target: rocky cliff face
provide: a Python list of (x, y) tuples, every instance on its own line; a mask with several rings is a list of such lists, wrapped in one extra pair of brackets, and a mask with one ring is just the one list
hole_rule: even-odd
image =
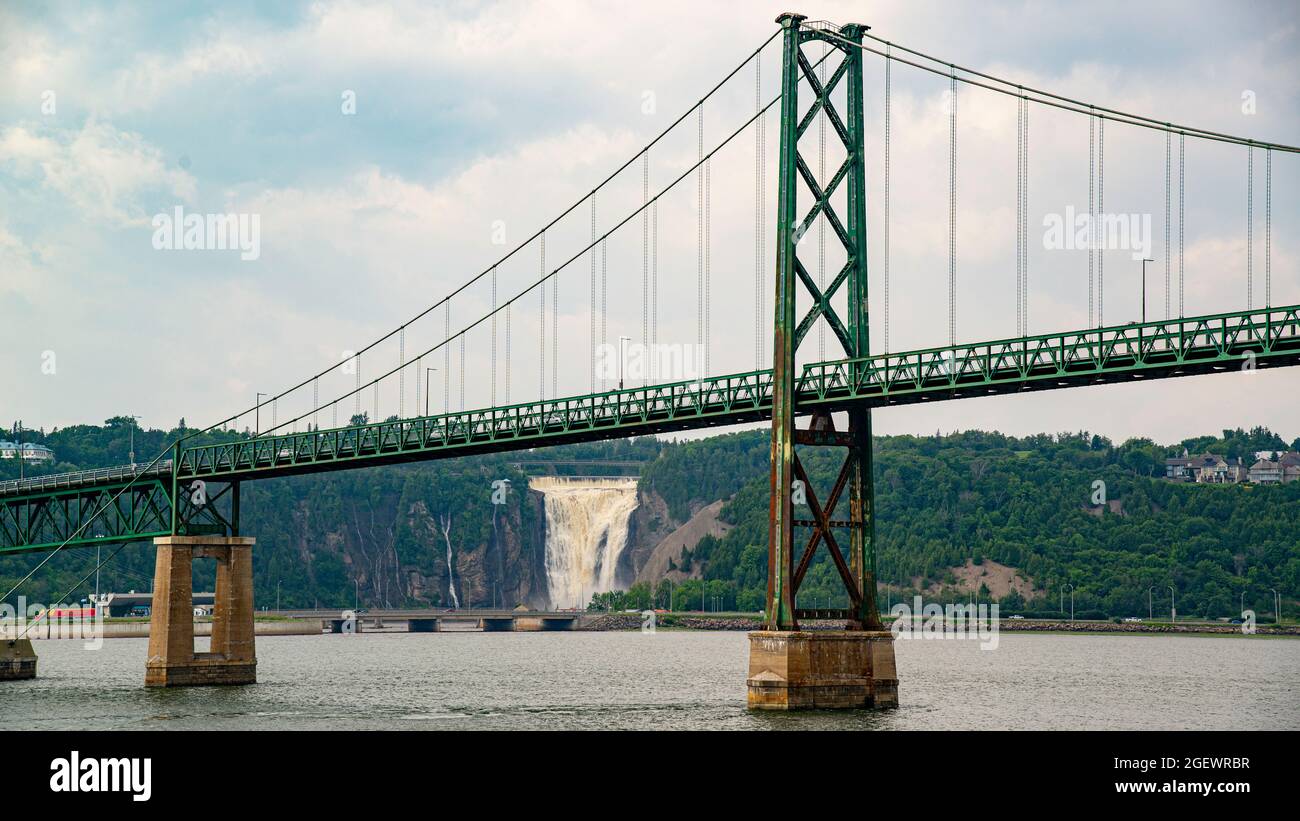
[[(543, 494), (529, 488), (527, 477), (499, 464), (453, 471), (437, 465), (271, 481), (250, 486), (245, 495), (243, 528), (259, 538), (254, 556), (258, 601), (265, 601), (283, 581), (284, 601), (295, 606), (349, 607), (354, 599), (369, 608), (436, 607), (546, 606), (549, 600), (545, 562), (546, 520)], [(617, 568), (616, 587), (627, 588), (640, 576), (658, 546), (680, 526), (662, 495), (644, 483), (638, 491), (638, 505), (629, 519), (627, 541)], [(504, 504), (491, 504), (493, 482), (509, 476), (511, 487)], [(705, 504), (690, 503), (691, 514)]]
[(254, 556), (264, 578), (306, 575), (307, 588), (333, 592), (318, 603), (335, 605), (341, 587), (367, 607), (435, 606), (486, 607), (542, 606), (547, 602), (544, 562), (544, 517), (540, 493), (512, 491), (506, 505), (466, 502), (465, 493), (431, 484), (418, 475), (406, 481), (386, 484), (367, 493), (322, 483), (304, 494), (286, 486), (278, 496), (297, 495), (289, 515), (254, 524), (259, 540)]

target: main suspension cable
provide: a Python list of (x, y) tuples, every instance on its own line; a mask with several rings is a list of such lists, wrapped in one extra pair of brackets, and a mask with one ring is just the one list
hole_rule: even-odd
[[(1010, 96), (1016, 96), (1022, 91), (1032, 96), (1030, 101), (1064, 110), (1160, 131), (1171, 131), (1209, 140), (1272, 148), (1291, 153), (1300, 153), (1300, 147), (1256, 140), (1158, 120), (1089, 103), (1009, 81), (937, 58), (870, 34), (864, 33), (867, 38), (937, 64), (930, 66), (893, 55), (895, 61), (941, 76), (949, 76), (956, 70), (967, 76), (957, 76), (960, 82)], [(848, 40), (828, 31), (822, 31), (821, 35), (847, 46), (851, 46), (883, 57), (886, 53), (867, 45)], [(998, 85), (980, 82), (971, 77), (978, 77)]]
[[(699, 168), (700, 164), (696, 163), (685, 169), (647, 202), (636, 208), (602, 234), (602, 242), (647, 210), (651, 204), (672, 190)], [(751, 117), (741, 124), (704, 156), (705, 163), (758, 120), (782, 98), (778, 94)], [(520, 291), (503, 304), (506, 309), (517, 300), (525, 296), (534, 289), (540, 287), (557, 273), (567, 267), (590, 250), (591, 245), (583, 247), (557, 267)], [(460, 329), (458, 333), (471, 330), (489, 319), (486, 313)], [(376, 384), (394, 373), (397, 369), (391, 369), (372, 380), (371, 384)], [(446, 346), (447, 340), (434, 345), (421, 355), (426, 355)], [(341, 401), (353, 392), (348, 392), (334, 401)]]
[[(692, 106), (685, 111), (656, 136), (601, 181), (588, 193), (579, 198), (550, 221), (479, 273), (467, 280), (440, 300), (420, 311), (406, 322), (373, 341), (356, 352), (358, 365), (362, 354), (387, 341), (397, 334), (400, 327), (413, 324), (449, 302), (452, 298), (462, 293), (488, 275), (491, 270), (512, 258), (569, 215), (591, 196), (609, 184), (653, 146), (658, 144), (691, 115), (699, 105), (710, 99), (752, 60), (756, 65), (761, 63), (761, 53), (782, 31), (777, 29), (730, 71)], [(276, 398), (285, 396), (304, 387), (313, 380), (339, 369), (341, 363), (335, 363), (329, 367), (280, 392)], [(225, 424), (237, 422), (239, 418), (253, 411), (251, 407), (237, 412), (204, 430), (187, 435), (185, 439), (207, 432)], [(355, 413), (360, 414), (359, 398)], [(358, 384), (360, 371), (358, 366)]]

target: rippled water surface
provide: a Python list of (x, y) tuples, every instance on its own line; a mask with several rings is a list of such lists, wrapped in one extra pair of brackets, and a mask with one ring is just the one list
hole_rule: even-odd
[(0, 719), (6, 729), (331, 729), (670, 728), (731, 729), (828, 728), (846, 729), (1259, 728), (1300, 729), (1300, 640), (1220, 637), (1002, 635), (997, 650), (983, 651), (975, 641), (897, 641), (901, 707), (896, 711), (775, 715), (750, 713), (744, 708), (748, 642), (744, 632), (589, 633), (465, 633), (265, 637), (258, 640), (259, 682), (252, 686), (159, 690), (142, 687), (146, 639), (109, 639), (99, 651), (86, 651), (78, 641), (37, 641), (40, 677), (33, 681), (0, 683)]

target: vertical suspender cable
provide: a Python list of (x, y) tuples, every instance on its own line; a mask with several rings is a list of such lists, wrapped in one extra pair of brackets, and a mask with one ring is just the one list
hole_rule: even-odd
[(705, 192), (704, 231), (704, 375), (712, 374), (709, 368), (711, 343), (711, 158), (705, 160), (704, 169)]
[(1185, 209), (1184, 205), (1185, 191), (1185, 134), (1180, 132), (1179, 139), (1179, 180), (1178, 203), (1178, 264), (1179, 286), (1179, 317), (1182, 318), (1185, 314)]
[(891, 65), (890, 48), (887, 43), (885, 57), (884, 124), (883, 235), (883, 323), (884, 327), (883, 340), (885, 353), (889, 353), (890, 339), (889, 321), (890, 315), (890, 208), (891, 160)]
[(355, 365), (354, 369), (355, 375), (354, 404), (354, 415), (358, 417), (361, 413), (361, 355), (359, 351), (354, 357), (355, 361)]
[(539, 277), (541, 281), (539, 287), (539, 342), (538, 346), (539, 366), (539, 399), (544, 400), (546, 396), (546, 296), (547, 285), (545, 277), (546, 271), (546, 235), (544, 231), (540, 236), (539, 255)]
[(1247, 166), (1246, 253), (1246, 306), (1247, 310), (1253, 309), (1253, 145), (1247, 145), (1247, 152), (1248, 157)]
[(503, 397), (505, 404), (510, 405), (511, 381), (511, 352), (512, 330), (512, 313), (513, 299), (505, 305), (505, 367), (503, 387)]
[(1096, 121), (1093, 114), (1089, 112), (1089, 170), (1088, 185), (1089, 195), (1088, 240), (1088, 327), (1094, 326), (1095, 308), (1094, 284), (1095, 280), (1095, 260), (1097, 231), (1096, 227), (1097, 219), (1095, 193), (1095, 160), (1096, 148), (1095, 127)]
[[(1098, 219), (1105, 223), (1104, 200), (1104, 118), (1098, 119), (1097, 197)], [(1098, 327), (1104, 326), (1104, 261), (1107, 242), (1107, 237), (1103, 234), (1099, 243), (1097, 262), (1097, 301)]]
[(1025, 110), (1025, 98), (1021, 95), (1017, 100), (1017, 163), (1016, 196), (1016, 336), (1023, 336), (1023, 294), (1022, 290), (1023, 268), (1023, 228), (1024, 224), (1023, 201), (1024, 147), (1023, 137), (1024, 133), (1023, 127)]
[(313, 405), (312, 424), (314, 429), (319, 430), (318, 414), (319, 406), (319, 376), (313, 380)]
[(1165, 319), (1169, 318), (1170, 272), (1173, 272), (1173, 250), (1169, 246), (1169, 192), (1170, 164), (1171, 146), (1174, 138), (1170, 131), (1165, 131)]
[(1266, 157), (1265, 161), (1266, 169), (1265, 220), (1265, 302), (1266, 308), (1271, 308), (1271, 180), (1272, 156), (1271, 147), (1266, 149)]
[(1030, 141), (1029, 131), (1030, 105), (1027, 98), (1024, 103), (1025, 110), (1023, 128), (1024, 160), (1024, 172), (1022, 180), (1022, 238), (1023, 258), (1022, 281), (1022, 321), (1023, 325), (1022, 334), (1028, 336), (1029, 281), (1029, 259), (1030, 261), (1028, 234), (1029, 210), (1029, 181), (1030, 173), (1029, 150)]
[(558, 385), (558, 345), (559, 327), (558, 323), (559, 305), (559, 300), (558, 296), (562, 267), (553, 272), (550, 285), (551, 297), (551, 362), (552, 398), (558, 398), (559, 394)]
[(405, 326), (402, 326), (399, 333), (399, 418), (405, 419), (404, 406), (405, 392), (404, 388), (405, 380), (405, 360), (404, 356), (405, 346)]
[(949, 155), (949, 281), (948, 285), (949, 303), (949, 345), (955, 345), (956, 285), (956, 230), (955, 226), (956, 214), (956, 133), (957, 87), (954, 67), (950, 65)]
[[(491, 274), (492, 311), (491, 326), (491, 356), (490, 379), (491, 383), (490, 394), (490, 405), (495, 407), (497, 395), (497, 355), (498, 333), (497, 301), (498, 297), (497, 284), (497, 269), (494, 265)], [(417, 402), (418, 400), (418, 373), (417, 375)]]
[(704, 170), (703, 166), (704, 148), (703, 106), (699, 106), (697, 128), (697, 162), (699, 166), (697, 173), (697, 321), (696, 343), (697, 348), (703, 346), (704, 338), (704, 232)]
[[(601, 312), (600, 329), (602, 344), (608, 346), (607, 323), (607, 237), (602, 237), (601, 244), (601, 285), (600, 290)], [(607, 388), (608, 377), (602, 376), (602, 389)]]
[[(641, 302), (642, 312), (642, 324), (641, 343), (644, 347), (649, 342), (649, 327), (648, 314), (649, 290), (649, 208), (642, 207), (642, 298)], [(649, 171), (648, 150), (642, 154), (643, 207), (649, 203)], [(648, 375), (643, 371), (643, 377)]]
[(444, 401), (442, 407), (443, 413), (451, 413), (450, 400), (450, 300), (448, 300), (445, 311), (444, 334), (444, 366), (443, 370), (444, 376)]
[(651, 280), (649, 356), (646, 370), (657, 379), (661, 375), (658, 370), (657, 344), (658, 340), (658, 259), (659, 255), (658, 224), (658, 201), (657, 196), (651, 205)]
[(762, 103), (761, 58), (755, 55), (755, 113), (756, 119), (755, 140), (755, 344), (755, 370), (763, 368), (764, 334), (765, 277), (763, 263), (763, 250), (765, 245), (763, 211), (765, 196), (765, 118), (760, 114)]
[(597, 283), (596, 213), (596, 193), (593, 192), (590, 199), (591, 235), (589, 294), (589, 393), (595, 393), (596, 348)]
[(459, 344), (460, 371), (459, 378), (459, 409), (463, 412), (465, 409), (465, 368), (466, 352), (465, 347), (466, 343), (465, 338), (465, 333), (463, 330), (460, 335)]

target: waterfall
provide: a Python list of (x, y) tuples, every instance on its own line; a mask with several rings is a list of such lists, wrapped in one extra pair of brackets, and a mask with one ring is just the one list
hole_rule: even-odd
[(556, 608), (583, 607), (593, 594), (613, 590), (619, 559), (626, 545), (630, 516), (638, 505), (636, 479), (571, 479), (559, 477), (538, 477), (530, 480), (529, 487), (543, 493), (546, 522), (545, 559), (550, 605)]
[(449, 536), (449, 532), (451, 523), (451, 515), (442, 517), (442, 529), (447, 548), (446, 553), (446, 560), (448, 571), (448, 591), (451, 606), (456, 609), (460, 609), (460, 602), (456, 592), (454, 574), (453, 551)]

